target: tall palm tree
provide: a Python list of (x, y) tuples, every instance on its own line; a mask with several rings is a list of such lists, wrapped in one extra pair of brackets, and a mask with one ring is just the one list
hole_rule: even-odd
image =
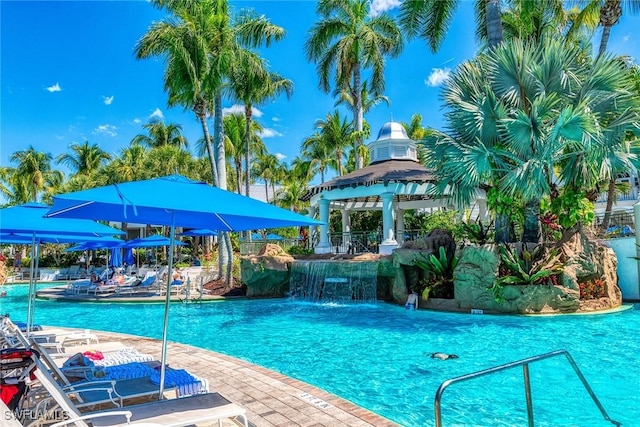
[[(352, 111), (355, 130), (360, 135), (356, 141), (356, 153), (362, 144), (363, 120), (363, 102), (362, 98), (363, 80), (362, 73), (366, 70), (371, 70), (371, 93), (375, 96), (383, 94), (385, 88), (384, 69), (386, 57), (394, 58), (398, 56), (403, 48), (402, 32), (393, 19), (387, 13), (376, 16), (369, 15), (369, 0), (319, 0), (316, 10), (321, 19), (315, 23), (305, 44), (305, 49), (308, 60), (316, 62), (319, 79), (319, 87), (328, 94), (331, 86), (330, 81), (333, 72), (336, 93), (346, 92), (353, 103)], [(356, 168), (361, 169), (364, 164), (364, 157), (358, 156)]]
[(299, 212), (307, 206), (308, 202), (302, 202), (302, 196), (307, 192), (308, 188), (307, 184), (302, 181), (294, 180), (290, 180), (285, 183), (284, 187), (276, 192), (275, 199), (278, 205), (284, 208), (289, 209), (295, 212)]
[(188, 144), (187, 140), (182, 134), (182, 125), (175, 123), (165, 124), (163, 120), (155, 119), (143, 125), (143, 128), (147, 131), (148, 135), (140, 134), (135, 136), (131, 141), (131, 143), (138, 143), (153, 148), (165, 145), (173, 145), (182, 148), (187, 148)]
[[(446, 34), (458, 4), (457, 0), (407, 0), (400, 5), (400, 23), (409, 38), (419, 37), (426, 40), (432, 52), (437, 52)], [(482, 40), (486, 40), (489, 48), (496, 47), (503, 39), (500, 0), (476, 0), (475, 4), (477, 23), (476, 35)]]
[(63, 164), (70, 168), (74, 174), (87, 175), (97, 171), (105, 162), (111, 159), (111, 155), (103, 150), (96, 144), (89, 144), (89, 142), (85, 140), (85, 142), (81, 144), (77, 143), (72, 143), (69, 147), (72, 153), (68, 153), (60, 154), (56, 159), (57, 164)]
[[(250, 147), (251, 139), (252, 107), (274, 98), (283, 93), (290, 97), (293, 91), (293, 82), (273, 72), (268, 71), (266, 62), (251, 51), (244, 49), (238, 52), (238, 56), (233, 68), (233, 77), (230, 82), (229, 89), (233, 96), (244, 103), (245, 123), (245, 172), (251, 172), (251, 152)], [(245, 195), (249, 194), (250, 179), (246, 179), (245, 184)]]
[(33, 146), (29, 146), (27, 150), (17, 151), (10, 156), (10, 161), (19, 163), (14, 171), (15, 175), (14, 182), (17, 186), (21, 188), (22, 193), (26, 200), (39, 201), (38, 194), (47, 188), (49, 183), (61, 182), (63, 178), (62, 172), (51, 168), (52, 154), (36, 151)]
[[(623, 11), (623, 6), (627, 13), (635, 14), (640, 12), (640, 1), (636, 0), (587, 0), (583, 8), (576, 18), (578, 24), (592, 24), (597, 21), (598, 25), (603, 28), (597, 57), (601, 57), (606, 51), (612, 27), (618, 23)], [(604, 171), (604, 174), (609, 177), (607, 192), (607, 202), (605, 210), (605, 214), (601, 226), (604, 231), (608, 228), (616, 192), (616, 180), (618, 171), (614, 170)], [(605, 163), (606, 166), (612, 163)], [(624, 135), (620, 137), (624, 140)]]
[(144, 168), (146, 156), (148, 155), (148, 149), (139, 143), (133, 143), (126, 147), (121, 149), (117, 156), (105, 167), (105, 172), (108, 176), (109, 183), (126, 182), (145, 179), (152, 177), (149, 171)]
[(184, 0), (152, 0), (152, 4), (167, 11), (170, 15), (166, 20), (154, 22), (143, 36), (136, 42), (135, 53), (137, 59), (144, 59), (154, 57), (165, 57), (166, 67), (164, 77), (164, 87), (168, 94), (168, 106), (180, 105), (193, 111), (201, 125), (206, 144), (215, 185), (219, 185), (217, 165), (207, 123), (207, 108), (210, 95), (218, 89), (220, 82), (215, 76), (211, 58), (217, 54), (213, 40), (219, 34), (216, 30), (220, 19), (219, 8), (227, 3), (214, 0), (206, 0), (195, 2)]

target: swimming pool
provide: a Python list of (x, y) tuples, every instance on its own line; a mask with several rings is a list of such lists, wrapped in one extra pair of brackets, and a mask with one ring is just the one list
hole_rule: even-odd
[[(639, 373), (640, 343), (636, 335), (640, 324), (640, 307), (613, 314), (549, 317), (499, 316), (411, 311), (389, 304), (353, 306), (318, 305), (281, 300), (237, 300), (206, 304), (172, 304), (169, 333), (170, 339), (231, 355), (272, 369), (322, 388), (406, 426), (433, 425), (433, 400), (438, 386), (446, 379), (553, 350), (565, 349), (570, 352), (612, 418), (626, 425), (637, 425), (640, 414), (640, 377)], [(513, 370), (469, 383), (454, 385), (445, 392), (442, 403), (444, 426), (503, 426), (526, 425), (526, 409), (521, 370)], [(603, 419), (563, 357), (530, 365), (535, 426), (611, 426)], [(36, 323), (61, 326), (83, 327), (161, 338), (163, 304), (101, 304), (36, 301)], [(13, 319), (23, 319), (26, 312), (24, 297), (26, 286), (11, 286), (7, 297), (0, 299), (0, 313), (10, 312)], [(430, 354), (437, 351), (457, 354), (460, 358), (445, 361), (429, 358)]]

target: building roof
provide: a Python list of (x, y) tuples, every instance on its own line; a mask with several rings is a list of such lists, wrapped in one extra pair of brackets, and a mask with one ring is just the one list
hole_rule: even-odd
[(320, 184), (309, 189), (302, 198), (302, 200), (309, 200), (315, 195), (324, 191), (349, 187), (366, 186), (370, 186), (376, 184), (393, 182), (396, 183), (407, 183), (411, 182), (422, 183), (435, 183), (434, 174), (421, 164), (411, 160), (389, 160), (376, 163), (342, 176), (339, 176), (327, 182)]

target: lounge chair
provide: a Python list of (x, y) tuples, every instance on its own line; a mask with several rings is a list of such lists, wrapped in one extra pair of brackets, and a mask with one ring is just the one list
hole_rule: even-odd
[(127, 285), (120, 286), (116, 289), (116, 293), (120, 295), (127, 294), (137, 294), (144, 293), (148, 294), (154, 292), (160, 288), (156, 283), (157, 276), (155, 272), (148, 271), (142, 280), (138, 284), (125, 286)]
[(228, 418), (238, 418), (242, 420), (244, 426), (249, 427), (245, 409), (232, 403), (217, 393), (200, 394), (182, 398), (163, 400), (129, 406), (124, 410), (108, 410), (85, 414), (81, 413), (77, 407), (55, 381), (51, 375), (38, 359), (36, 361), (38, 368), (34, 374), (59, 407), (49, 409), (59, 409), (65, 412), (70, 418), (76, 418), (75, 425), (80, 427), (119, 426), (126, 426), (131, 421), (145, 423), (155, 423), (167, 427), (178, 427), (216, 421), (221, 425), (221, 420)]

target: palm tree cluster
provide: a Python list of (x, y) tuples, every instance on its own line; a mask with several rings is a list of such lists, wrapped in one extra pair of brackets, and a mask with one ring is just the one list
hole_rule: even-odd
[[(425, 40), (433, 52), (439, 48), (454, 14), (456, 2), (440, 0), (406, 0), (395, 17), (385, 13), (373, 16), (368, 0), (320, 0), (317, 4), (318, 20), (309, 31), (304, 54), (317, 65), (319, 88), (334, 97), (336, 109), (310, 126), (310, 134), (301, 142), (300, 155), (287, 164), (268, 151), (260, 136), (263, 128), (254, 117), (254, 108), (281, 95), (291, 96), (295, 83), (270, 69), (260, 50), (284, 38), (285, 30), (250, 10), (233, 11), (227, 0), (151, 0), (150, 4), (166, 12), (166, 19), (152, 23), (133, 50), (138, 59), (161, 58), (165, 62), (164, 85), (169, 107), (178, 106), (193, 112), (202, 129), (202, 138), (192, 145), (197, 155), (191, 153), (180, 124), (155, 120), (143, 125), (144, 132), (132, 138), (129, 146), (116, 153), (107, 153), (88, 141), (73, 144), (54, 160), (72, 171), (67, 179), (51, 166), (54, 156), (29, 148), (10, 157), (18, 166), (0, 168), (0, 189), (11, 204), (48, 198), (53, 193), (77, 190), (110, 183), (178, 173), (247, 195), (251, 182), (263, 181), (267, 200), (298, 212), (306, 209), (301, 197), (317, 175), (323, 183), (331, 172), (340, 176), (367, 165), (368, 153), (362, 141), (371, 134), (364, 116), (371, 108), (390, 100), (385, 97), (384, 62), (401, 54), (405, 41), (417, 37)], [(611, 190), (617, 176), (634, 170), (633, 131), (638, 129), (638, 71), (623, 60), (606, 54), (607, 37), (623, 11), (634, 13), (640, 10), (640, 1), (591, 0), (568, 5), (560, 0), (476, 0), (477, 35), (481, 48), (479, 56), (461, 65), (446, 84), (442, 94), (449, 126), (445, 133), (423, 128), (418, 113), (405, 125), (411, 138), (427, 141), (420, 151), (426, 164), (436, 171), (443, 185), (455, 189), (458, 202), (469, 203), (478, 187), (498, 195), (493, 199), (526, 207), (525, 240), (535, 240), (539, 234), (536, 226), (541, 196), (557, 197), (560, 186), (576, 193), (592, 193), (606, 182)], [(604, 28), (597, 59), (591, 58), (587, 44), (599, 24)], [(495, 204), (493, 208), (506, 241), (511, 237), (508, 215)], [(222, 115), (223, 100), (241, 104), (242, 113)], [(230, 260), (230, 242), (225, 236), (222, 240)], [(340, 107), (350, 111), (352, 118), (341, 115)]]

